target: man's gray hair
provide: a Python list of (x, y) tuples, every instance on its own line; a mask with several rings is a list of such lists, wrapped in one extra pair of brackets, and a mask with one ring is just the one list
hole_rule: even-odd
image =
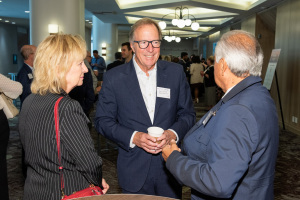
[(29, 56), (34, 53), (34, 46), (30, 45), (24, 45), (20, 50), (20, 52), (24, 60), (28, 60)]
[(132, 42), (136, 39), (134, 39), (134, 34), (137, 28), (138, 28), (144, 25), (153, 25), (157, 28), (159, 35), (159, 40), (162, 40), (162, 33), (160, 28), (158, 24), (158, 23), (153, 20), (149, 18), (143, 18), (139, 20), (136, 23), (132, 25), (129, 35), (129, 39), (130, 43), (134, 43)]
[(251, 34), (245, 31), (239, 30), (235, 30), (226, 33), (222, 36), (219, 42), (218, 42), (215, 50), (216, 62), (218, 62), (223, 58), (226, 62), (228, 66), (232, 73), (239, 77), (245, 76), (249, 74), (253, 76), (260, 76), (262, 68), (263, 60), (263, 52), (256, 38)]

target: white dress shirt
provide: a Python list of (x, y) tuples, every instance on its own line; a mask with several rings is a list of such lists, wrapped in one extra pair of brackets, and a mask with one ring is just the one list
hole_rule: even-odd
[[(148, 74), (141, 70), (141, 68), (140, 68), (135, 60), (135, 56), (134, 54), (132, 59), (137, 76), (141, 92), (150, 118), (153, 125), (155, 109), (156, 102), (156, 98), (157, 78), (157, 62), (155, 65), (153, 69), (149, 71), (148, 70)], [(130, 143), (130, 147), (133, 148), (136, 146), (132, 142), (135, 135), (138, 131), (134, 131), (131, 137)], [(178, 142), (178, 136), (176, 132), (174, 130), (170, 129), (170, 130), (174, 132)]]

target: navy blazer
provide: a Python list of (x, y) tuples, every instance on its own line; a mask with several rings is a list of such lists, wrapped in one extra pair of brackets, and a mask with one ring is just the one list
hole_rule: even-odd
[[(22, 104), (26, 97), (31, 94), (31, 84), (33, 79), (33, 74), (31, 69), (28, 65), (24, 63), (22, 67), (18, 73), (17, 76), (17, 81), (21, 83), (23, 87), (23, 91), (21, 95), (20, 96), (21, 104)], [(31, 75), (32, 77), (30, 77)]]
[[(153, 125), (145, 105), (132, 59), (130, 62), (119, 67), (114, 68), (105, 73), (104, 78), (103, 85), (99, 95), (99, 99), (96, 112), (95, 122), (95, 126), (98, 132), (102, 134), (109, 139), (117, 143), (119, 147), (118, 163), (117, 167), (118, 171), (119, 184), (124, 189), (131, 192), (137, 192), (143, 185), (146, 179), (150, 166), (152, 154), (148, 153), (141, 148), (137, 147), (129, 148), (131, 137), (134, 131), (138, 131), (147, 133), (147, 128), (151, 126), (157, 126), (163, 128), (164, 130), (171, 129), (175, 130), (181, 140), (190, 128), (194, 125), (195, 119), (195, 114), (191, 97), (190, 89), (184, 73), (181, 66), (177, 64), (159, 60), (157, 63), (157, 87), (170, 88), (170, 98), (156, 98), (155, 112), (154, 116)], [(162, 162), (163, 166), (163, 160), (161, 156)]]
[(277, 114), (275, 105), (267, 89), (261, 85), (261, 78), (250, 76), (239, 83), (189, 131), (183, 141), (184, 151), (187, 156), (175, 151), (170, 155), (167, 161), (167, 167), (179, 182), (192, 188), (192, 199), (207, 199), (224, 198), (250, 200), (268, 200), (274, 199), (273, 190), (273, 185), (275, 170), (275, 166), (278, 148), (279, 130)]
[(68, 95), (73, 99), (77, 100), (80, 104), (84, 112), (87, 116), (89, 116), (89, 112), (93, 105), (95, 98), (95, 96), (93, 86), (92, 74), (90, 73), (94, 73), (88, 68), (88, 72), (84, 73), (84, 76), (83, 83), (81, 86), (77, 86), (70, 91)]

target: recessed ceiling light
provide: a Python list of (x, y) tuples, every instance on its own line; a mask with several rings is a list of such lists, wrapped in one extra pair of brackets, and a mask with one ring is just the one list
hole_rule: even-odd
[(5, 20), (5, 22), (9, 22), (9, 20)]
[(30, 13), (30, 11), (25, 11), (25, 13)]
[(93, 22), (88, 22), (91, 23)]
[(17, 24), (14, 22), (12, 22), (12, 24)]
[(2, 1), (0, 0), (0, 4)]
[(3, 18), (0, 18), (0, 22), (2, 19)]
[(88, 22), (90, 20), (84, 20)]

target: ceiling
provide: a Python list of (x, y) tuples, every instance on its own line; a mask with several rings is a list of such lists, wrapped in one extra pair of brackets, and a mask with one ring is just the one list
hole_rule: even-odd
[[(131, 25), (140, 18), (145, 17), (150, 17), (158, 22), (163, 19), (167, 24), (167, 28), (163, 32), (164, 36), (170, 33), (182, 37), (205, 37), (217, 31), (226, 26), (235, 24), (252, 15), (273, 7), (287, 0), (85, 0), (85, 19), (91, 21), (94, 14), (97, 17), (104, 23), (109, 23), (118, 24), (120, 30), (129, 30)], [(10, 23), (15, 22), (16, 25), (29, 26), (29, 14), (24, 12), (29, 10), (29, 0), (0, 0), (0, 19), (0, 23)], [(188, 8), (182, 10), (183, 19), (188, 17), (186, 16), (191, 16), (192, 21), (196, 21), (200, 24), (200, 28), (196, 31), (194, 31), (189, 27), (181, 29), (172, 25), (171, 21), (175, 16), (175, 9), (182, 6), (182, 8)], [(90, 23), (86, 22), (86, 26), (91, 27)], [(179, 15), (179, 11), (178, 8), (176, 14)], [(5, 20), (9, 20), (9, 22), (5, 22)]]

